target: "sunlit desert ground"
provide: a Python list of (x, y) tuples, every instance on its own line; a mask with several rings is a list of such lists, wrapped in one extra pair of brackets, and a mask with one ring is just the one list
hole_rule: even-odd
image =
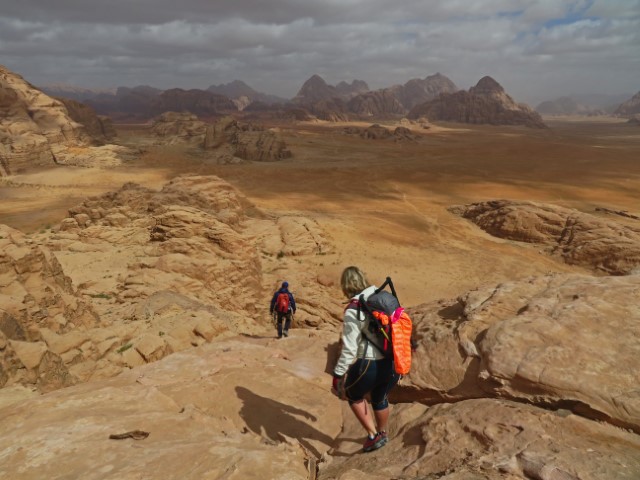
[[(563, 117), (545, 119), (549, 129), (441, 124), (427, 130), (415, 127), (418, 141), (369, 140), (344, 133), (345, 123), (277, 124), (294, 157), (280, 162), (215, 165), (193, 154), (187, 147), (162, 147), (150, 145), (148, 126), (118, 126), (119, 143), (144, 148), (141, 158), (123, 167), (104, 169), (61, 167), (4, 178), (0, 182), (0, 222), (29, 233), (46, 230), (61, 221), (69, 209), (87, 197), (120, 188), (126, 181), (157, 189), (176, 175), (193, 173), (217, 175), (231, 183), (259, 209), (272, 216), (303, 215), (315, 219), (330, 235), (335, 249), (311, 260), (322, 274), (335, 279), (346, 265), (360, 265), (376, 283), (389, 274), (397, 285), (402, 302), (409, 306), (437, 299), (454, 297), (474, 287), (545, 272), (579, 270), (541, 253), (537, 247), (495, 238), (448, 211), (449, 206), (493, 199), (512, 199), (544, 202), (594, 213), (597, 206), (640, 214), (640, 128), (616, 119), (583, 119)], [(283, 271), (282, 279), (292, 273)]]

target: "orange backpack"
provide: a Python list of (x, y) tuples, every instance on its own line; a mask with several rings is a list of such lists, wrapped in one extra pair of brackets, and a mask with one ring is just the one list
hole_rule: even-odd
[[(393, 357), (395, 372), (401, 375), (405, 375), (410, 372), (411, 363), (412, 347), (411, 343), (412, 323), (411, 319), (399, 302), (391, 280), (388, 276), (383, 285), (365, 300), (364, 296), (360, 296), (357, 307), (359, 311), (364, 311), (369, 321), (363, 329), (364, 337), (386, 357)], [(389, 284), (392, 294), (383, 290)]]
[(285, 292), (281, 292), (283, 293), (278, 294), (276, 301), (275, 308), (277, 312), (284, 313), (288, 313), (289, 309), (289, 302), (290, 304), (289, 294)]

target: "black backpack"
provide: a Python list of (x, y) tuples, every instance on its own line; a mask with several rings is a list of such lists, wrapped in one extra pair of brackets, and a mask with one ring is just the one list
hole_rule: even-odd
[[(387, 358), (393, 358), (393, 350), (391, 324), (384, 325), (379, 322), (374, 314), (376, 311), (381, 312), (390, 317), (400, 306), (391, 278), (388, 276), (382, 286), (378, 288), (365, 300), (363, 295), (360, 295), (358, 302), (358, 318), (360, 318), (359, 312), (364, 312), (367, 325), (363, 328), (362, 332), (367, 342), (371, 344), (381, 353)], [(387, 285), (391, 288), (391, 293), (384, 290)]]

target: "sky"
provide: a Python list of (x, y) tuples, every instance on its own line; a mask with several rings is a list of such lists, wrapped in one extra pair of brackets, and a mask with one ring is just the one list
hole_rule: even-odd
[(515, 100), (532, 104), (570, 94), (634, 94), (640, 90), (640, 0), (229, 0), (0, 0), (0, 63), (36, 86), (62, 84), (88, 88), (146, 85), (161, 88), (205, 88), (239, 79), (261, 92), (292, 99), (307, 79), (316, 73), (330, 84), (357, 79), (366, 81), (373, 90), (440, 73), (450, 78), (460, 88), (467, 89), (487, 74), (496, 79)]

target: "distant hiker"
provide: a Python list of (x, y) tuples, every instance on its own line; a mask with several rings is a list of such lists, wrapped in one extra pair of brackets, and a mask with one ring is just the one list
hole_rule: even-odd
[[(292, 318), (296, 311), (296, 306), (293, 294), (288, 289), (288, 282), (284, 281), (281, 286), (281, 288), (274, 293), (270, 306), (270, 315), (277, 314), (277, 326), (278, 338), (282, 338), (283, 334), (286, 337), (291, 326)], [(283, 328), (283, 319), (284, 321), (284, 331)]]
[[(367, 452), (380, 448), (387, 443), (387, 427), (389, 412), (388, 393), (398, 382), (400, 375), (395, 371), (393, 356), (386, 357), (382, 351), (375, 347), (367, 335), (368, 322), (366, 313), (360, 308), (360, 299), (365, 300), (376, 292), (376, 287), (369, 284), (364, 274), (358, 267), (350, 266), (343, 271), (341, 278), (342, 291), (350, 301), (344, 311), (341, 353), (333, 372), (332, 392), (342, 398), (347, 399), (353, 412), (368, 434), (362, 449)], [(368, 407), (365, 394), (370, 394), (372, 409)]]

